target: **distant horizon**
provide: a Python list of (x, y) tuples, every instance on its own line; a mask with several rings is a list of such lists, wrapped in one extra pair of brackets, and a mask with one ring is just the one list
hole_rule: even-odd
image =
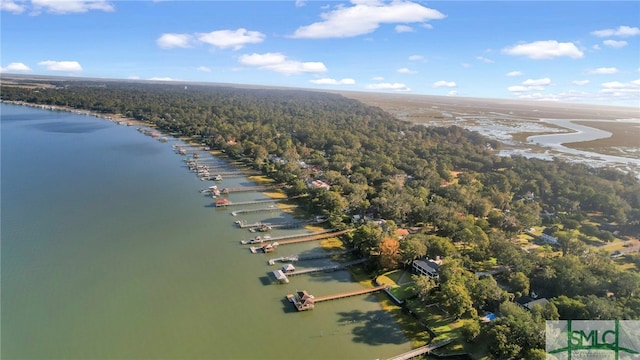
[(517, 100), (533, 100), (640, 108), (640, 1), (513, 1), (329, 0), (234, 1), (222, 0), (189, 1), (59, 0), (1, 0), (0, 4), (2, 43), (0, 73), (57, 75), (116, 79), (227, 83), (337, 91), (348, 91)]
[(320, 88), (270, 85), (258, 84), (224, 82), (202, 81), (172, 80), (157, 80), (114, 78), (86, 77), (78, 76), (67, 76), (40, 74), (28, 74), (0, 73), (0, 85), (4, 77), (9, 78), (13, 77), (26, 80), (31, 79), (70, 81), (101, 81), (134, 83), (151, 84), (162, 84), (231, 87), (258, 89), (291, 90), (297, 90), (338, 94), (352, 94), (378, 96), (387, 96), (399, 98), (407, 98), (416, 97), (433, 98), (443, 100), (450, 100), (461, 99), (483, 101), (497, 101), (530, 106), (540, 105), (550, 107), (575, 106), (583, 108), (602, 108), (614, 110), (631, 111), (637, 111), (640, 118), (640, 107), (620, 105), (597, 104), (578, 102), (565, 102), (559, 101), (537, 100), (468, 96), (454, 96), (396, 92), (369, 91), (365, 90), (331, 89), (324, 89)]

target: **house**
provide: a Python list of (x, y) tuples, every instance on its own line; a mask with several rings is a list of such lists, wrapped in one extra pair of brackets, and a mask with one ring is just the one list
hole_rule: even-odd
[(534, 299), (528, 296), (524, 296), (516, 300), (517, 303), (523, 307), (528, 310), (531, 310), (534, 306), (538, 305), (542, 307), (546, 306), (549, 302), (546, 298), (542, 298)]
[(423, 260), (414, 260), (412, 264), (412, 268), (413, 268), (415, 272), (423, 275), (428, 276), (433, 279), (438, 279), (438, 269), (442, 262), (438, 257), (436, 260), (425, 259)]
[(408, 229), (400, 228), (396, 230), (396, 235), (400, 240), (404, 239), (408, 234), (409, 236), (409, 231)]
[(309, 188), (317, 188), (329, 190), (331, 186), (325, 182), (320, 180), (312, 180), (314, 181), (309, 181), (307, 184)]
[(558, 238), (550, 235), (548, 234), (543, 233), (540, 237), (540, 240), (548, 244), (553, 245), (557, 245), (558, 243)]
[(291, 264), (287, 264), (282, 267), (282, 272), (287, 273), (291, 273), (295, 271), (295, 267)]

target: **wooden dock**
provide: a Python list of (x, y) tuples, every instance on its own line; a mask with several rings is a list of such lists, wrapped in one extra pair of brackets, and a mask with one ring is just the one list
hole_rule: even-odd
[(312, 255), (302, 256), (293, 255), (289, 256), (281, 257), (268, 260), (268, 265), (275, 265), (275, 263), (279, 261), (282, 262), (292, 262), (313, 260), (327, 258), (335, 256), (344, 255), (354, 251), (353, 249), (349, 249), (349, 250), (329, 252), (325, 252)]
[(316, 234), (295, 239), (280, 241), (278, 241), (278, 245), (285, 245), (289, 244), (320, 240), (341, 235), (353, 230), (341, 230), (343, 231), (331, 232), (327, 232), (319, 234)]
[[(224, 194), (232, 193), (237, 192), (246, 192), (259, 191), (263, 191), (273, 189), (273, 186), (257, 185), (255, 186), (249, 186), (231, 187), (227, 187), (222, 189), (221, 192)], [(225, 175), (221, 174), (219, 175), (223, 176)]]
[[(452, 339), (448, 339), (436, 343), (430, 344), (414, 349), (410, 351), (388, 359), (389, 360), (407, 360), (422, 355), (427, 354), (436, 349), (446, 345), (452, 342)], [(314, 302), (318, 302), (317, 298)]]
[(223, 204), (217, 205), (215, 206), (218, 207), (239, 206), (245, 205), (260, 204), (273, 202), (275, 203), (285, 201), (288, 199), (263, 199), (261, 200), (248, 201), (238, 202), (232, 202), (230, 201)]
[(243, 209), (232, 211), (230, 215), (235, 216), (242, 214), (258, 212), (271, 211), (285, 210), (290, 209), (297, 208), (297, 205), (294, 205), (286, 207), (279, 208), (274, 205), (270, 206), (266, 208), (250, 209)]
[(295, 270), (291, 272), (287, 272), (286, 275), (287, 277), (313, 273), (322, 272), (329, 272), (341, 270), (347, 267), (363, 263), (367, 261), (367, 259), (359, 259), (348, 262), (340, 264), (331, 265), (320, 267), (309, 268), (301, 270)]
[(302, 238), (304, 237), (315, 236), (328, 233), (335, 232), (335, 229), (329, 229), (318, 232), (306, 233), (287, 235), (275, 237), (269, 237), (267, 240), (263, 237), (259, 238), (255, 238), (247, 240), (241, 240), (240, 243), (244, 245), (248, 244), (261, 243), (267, 241), (278, 241), (288, 239)]
[(372, 288), (364, 289), (348, 292), (341, 293), (320, 297), (314, 297), (314, 303), (316, 303), (333, 300), (345, 298), (355, 296), (377, 292), (385, 289), (388, 285), (379, 286)]

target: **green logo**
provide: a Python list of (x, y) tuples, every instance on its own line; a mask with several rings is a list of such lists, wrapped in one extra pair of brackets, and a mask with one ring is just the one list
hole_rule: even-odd
[(546, 351), (550, 359), (574, 360), (583, 359), (640, 359), (640, 321), (614, 320), (567, 320), (563, 321), (546, 321)]

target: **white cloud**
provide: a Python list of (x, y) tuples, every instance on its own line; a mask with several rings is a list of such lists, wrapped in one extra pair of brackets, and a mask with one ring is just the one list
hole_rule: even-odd
[(579, 86), (583, 86), (588, 84), (591, 82), (588, 80), (574, 80), (576, 81), (572, 81), (572, 84)]
[(54, 14), (83, 13), (92, 10), (97, 10), (109, 12), (114, 11), (113, 5), (104, 0), (32, 0), (31, 4), (33, 7), (33, 14), (38, 14), (43, 10)]
[(0, 11), (6, 11), (11, 12), (17, 14), (19, 14), (25, 11), (26, 7), (24, 5), (20, 4), (17, 3), (12, 0), (1, 0), (0, 3)]
[(306, 5), (306, 1), (304, 0), (296, 0), (295, 3), (295, 7), (302, 7)]
[(545, 41), (538, 41), (520, 44), (509, 47), (503, 49), (502, 52), (509, 55), (526, 56), (532, 59), (550, 59), (560, 57), (582, 58), (584, 54), (573, 43), (569, 42), (562, 43), (555, 40), (547, 40)]
[(353, 85), (355, 84), (355, 80), (350, 78), (344, 78), (340, 80), (335, 79), (331, 78), (322, 78), (320, 79), (310, 80), (311, 83), (322, 85)]
[(455, 87), (457, 86), (455, 82), (449, 81), (440, 80), (432, 84), (433, 89), (434, 88), (447, 87)]
[(606, 82), (601, 84), (601, 89), (598, 94), (605, 96), (616, 98), (616, 99), (638, 101), (640, 98), (640, 79), (626, 83), (622, 83), (617, 81), (610, 82)]
[(612, 40), (606, 40), (602, 43), (606, 46), (612, 47), (615, 48), (620, 48), (628, 45), (629, 44), (625, 41), (621, 40), (622, 41)]
[(203, 72), (207, 72), (207, 73), (212, 71), (209, 67), (203, 66), (199, 66), (197, 69), (198, 71)]
[(640, 35), (640, 30), (638, 27), (620, 26), (616, 29), (606, 29), (598, 30), (591, 32), (591, 34), (600, 37), (608, 37), (612, 36), (625, 37), (629, 37), (633, 36)]
[(519, 71), (511, 71), (506, 74), (506, 76), (513, 77), (522, 76), (523, 74), (523, 72)]
[(456, 90), (452, 90), (450, 91), (449, 91), (447, 95), (450, 96), (456, 96), (458, 94)]
[(396, 25), (395, 30), (397, 33), (414, 32), (414, 30), (412, 27), (405, 25)]
[(494, 63), (494, 61), (490, 59), (483, 56), (477, 56), (476, 59), (483, 62), (488, 63)]
[(405, 85), (406, 84), (400, 83), (378, 83), (374, 84), (371, 84), (367, 85), (366, 89), (379, 90), (385, 90), (404, 91), (410, 91), (412, 90)]
[(598, 44), (594, 44), (592, 47), (593, 49), (597, 51), (597, 50), (601, 50), (601, 48)]
[(19, 62), (14, 62), (12, 63), (11, 63), (5, 67), (0, 67), (0, 72), (4, 73), (7, 72), (28, 72), (32, 70), (28, 66), (23, 63)]
[(420, 55), (412, 55), (407, 58), (411, 61), (420, 61), (425, 59), (424, 56)]
[(529, 88), (524, 86), (518, 85), (514, 86), (509, 86), (507, 89), (508, 91), (513, 92), (525, 92), (529, 90)]
[(254, 53), (250, 55), (247, 54), (240, 56), (239, 61), (242, 65), (249, 66), (253, 66), (277, 72), (288, 75), (304, 73), (317, 73), (326, 72), (327, 70), (326, 66), (321, 62), (303, 62), (287, 59), (286, 56), (281, 53), (270, 53), (260, 54)]
[(506, 89), (511, 92), (519, 93), (535, 91), (544, 91), (547, 86), (551, 84), (551, 79), (547, 78), (542, 78), (538, 79), (527, 79), (520, 84), (522, 85), (510, 86)]
[(51, 71), (76, 72), (80, 72), (83, 70), (79, 62), (75, 61), (58, 61), (49, 60), (45, 61), (42, 61), (37, 64), (46, 68), (46, 70)]
[(433, 25), (432, 25), (428, 23), (423, 23), (421, 26), (424, 28), (429, 29), (433, 29)]
[(602, 67), (594, 69), (588, 72), (591, 74), (596, 74), (600, 75), (613, 74), (617, 73), (620, 71), (615, 67)]
[(463, 63), (460, 65), (464, 68), (471, 68), (472, 66), (471, 64), (467, 63)]
[(176, 79), (169, 77), (152, 77), (147, 79), (147, 80), (154, 81), (178, 81), (178, 79)]
[(337, 5), (335, 9), (321, 14), (322, 21), (298, 28), (291, 37), (298, 38), (342, 38), (353, 37), (373, 32), (382, 24), (389, 24), (398, 23), (402, 24), (413, 23), (423, 23), (430, 20), (441, 19), (446, 16), (436, 10), (425, 7), (419, 4), (401, 0), (397, 0), (390, 3), (382, 3), (378, 1), (371, 1), (351, 0), (352, 6)]
[(240, 28), (234, 31), (232, 30), (220, 30), (207, 33), (199, 33), (195, 35), (199, 41), (224, 49), (227, 48), (232, 48), (235, 50), (241, 49), (245, 44), (254, 43), (259, 43), (264, 41), (265, 35), (257, 31), (249, 31), (244, 28)]
[(406, 68), (401, 68), (397, 69), (397, 72), (403, 74), (416, 74), (417, 72), (408, 68), (404, 67)]
[(550, 84), (551, 84), (551, 80), (548, 78), (543, 78), (539, 79), (528, 79), (522, 82), (522, 85), (529, 86), (546, 86)]
[(187, 34), (163, 33), (156, 41), (157, 45), (163, 48), (173, 48), (177, 47), (186, 48), (191, 46), (193, 40), (191, 35)]
[[(374, 77), (371, 79), (374, 81), (383, 81), (384, 79), (384, 77), (378, 76)], [(639, 71), (640, 73), (640, 68)]]
[(139, 80), (140, 78), (139, 76), (133, 75), (135, 76), (131, 76), (127, 77), (127, 79), (134, 80)]

